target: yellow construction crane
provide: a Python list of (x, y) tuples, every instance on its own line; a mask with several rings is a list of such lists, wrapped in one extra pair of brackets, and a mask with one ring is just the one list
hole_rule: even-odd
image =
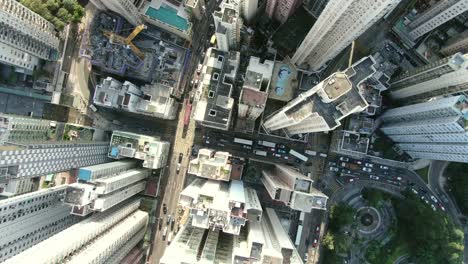
[(143, 25), (138, 25), (132, 32), (129, 36), (125, 37), (118, 35), (113, 32), (107, 31), (104, 32), (104, 35), (108, 37), (111, 43), (118, 43), (120, 44), (129, 46), (132, 50), (140, 59), (144, 60), (145, 56), (143, 52), (132, 43), (132, 40), (143, 30), (147, 28), (146, 25), (141, 24)]

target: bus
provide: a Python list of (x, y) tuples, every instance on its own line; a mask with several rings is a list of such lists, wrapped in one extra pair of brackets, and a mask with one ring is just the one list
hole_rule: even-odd
[(297, 231), (295, 242), (295, 245), (297, 248), (300, 244), (302, 232), (303, 226), (301, 225), (299, 225)]
[(302, 225), (303, 222), (305, 217), (305, 213), (303, 212), (301, 212), (300, 215), (299, 220)]
[(289, 154), (296, 157), (297, 158), (305, 162), (309, 161), (308, 160), (308, 158), (302, 154), (292, 149), (291, 148)]
[(265, 157), (267, 156), (267, 152), (265, 151), (255, 149), (253, 152), (254, 152), (254, 154), (262, 156), (266, 156)]
[(185, 99), (186, 109), (185, 107), (184, 118), (184, 126), (188, 126), (190, 121), (190, 119), (192, 108), (192, 103), (191, 105), (188, 99)]
[(259, 140), (258, 142), (258, 146), (259, 145), (267, 147), (274, 148), (276, 147), (276, 143), (274, 143), (272, 142)]
[(234, 138), (234, 143), (242, 144), (252, 146), (253, 144), (254, 143), (250, 140), (243, 139), (239, 138)]

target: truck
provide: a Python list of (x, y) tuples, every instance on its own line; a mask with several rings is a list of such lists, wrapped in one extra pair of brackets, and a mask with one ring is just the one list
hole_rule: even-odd
[(271, 142), (267, 141), (260, 140), (257, 142), (258, 144), (259, 145), (267, 147), (274, 148), (276, 147), (276, 143)]
[(265, 157), (267, 156), (267, 152), (262, 150), (258, 150), (256, 149), (252, 152), (254, 152), (254, 154), (261, 156), (265, 156)]

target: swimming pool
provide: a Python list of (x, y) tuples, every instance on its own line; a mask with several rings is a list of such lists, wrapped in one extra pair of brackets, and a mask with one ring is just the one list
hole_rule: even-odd
[(186, 31), (189, 27), (188, 21), (185, 19), (177, 15), (177, 10), (174, 9), (166, 6), (162, 6), (158, 9), (156, 9), (150, 6), (146, 11), (146, 15), (150, 16), (152, 18), (173, 26), (177, 28), (182, 31)]
[(285, 90), (285, 86), (287, 86), (291, 75), (292, 74), (292, 70), (288, 65), (284, 65), (279, 68), (278, 75), (276, 83), (275, 91), (276, 95), (281, 96), (284, 94)]

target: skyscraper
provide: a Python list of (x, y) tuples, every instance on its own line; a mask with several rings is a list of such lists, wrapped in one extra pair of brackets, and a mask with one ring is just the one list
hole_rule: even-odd
[(468, 10), (468, 0), (441, 0), (432, 6), (432, 7), (418, 15), (409, 25), (408, 23), (408, 28), (410, 29), (409, 34), (412, 39), (415, 40), (434, 29), (452, 19), (462, 13)]
[(267, 117), (262, 126), (268, 131), (272, 131), (282, 129), (288, 134), (292, 135), (296, 134), (329, 131), (334, 129), (341, 125), (341, 120), (351, 114), (360, 112), (366, 109), (369, 105), (363, 95), (361, 84), (368, 79), (372, 77), (377, 72), (374, 66), (376, 61), (371, 57), (365, 57), (351, 66), (343, 72), (338, 72), (333, 74), (309, 90), (301, 94), (279, 110), (268, 117)]
[(267, 0), (266, 9), (265, 11), (268, 16), (269, 17), (278, 21), (282, 24), (286, 22), (289, 17), (293, 14), (295, 10), (299, 7), (302, 2), (301, 0)]
[(468, 54), (464, 54), (458, 53), (454, 55), (429, 64), (424, 66), (419, 67), (391, 79), (391, 83), (390, 94), (393, 99), (402, 99), (410, 102), (416, 100), (426, 99), (437, 96), (446, 95), (468, 90)]
[(54, 26), (44, 18), (30, 10), (15, 0), (3, 0), (0, 4), (0, 62), (9, 65), (20, 68), (31, 74), (41, 59), (48, 60), (56, 60), (58, 57), (59, 39), (57, 38)]
[(398, 0), (377, 0), (373, 1), (361, 0), (335, 0), (328, 3), (318, 19), (301, 44), (292, 58), (292, 62), (299, 67), (307, 68), (313, 70), (318, 70), (337, 55), (353, 41), (376, 22), (389, 12), (393, 10), (400, 1)]
[(463, 96), (454, 96), (392, 109), (384, 113), (381, 117), (383, 124), (381, 131), (394, 141), (404, 151), (414, 158), (441, 160), (460, 162), (468, 162), (468, 134), (467, 130), (468, 100)]
[(138, 8), (140, 8), (142, 3), (141, 1), (139, 6), (136, 5), (135, 2), (139, 2), (134, 0), (91, 0), (92, 3), (98, 8), (102, 10), (108, 9), (124, 17), (130, 23), (135, 26), (142, 24), (142, 20)]

